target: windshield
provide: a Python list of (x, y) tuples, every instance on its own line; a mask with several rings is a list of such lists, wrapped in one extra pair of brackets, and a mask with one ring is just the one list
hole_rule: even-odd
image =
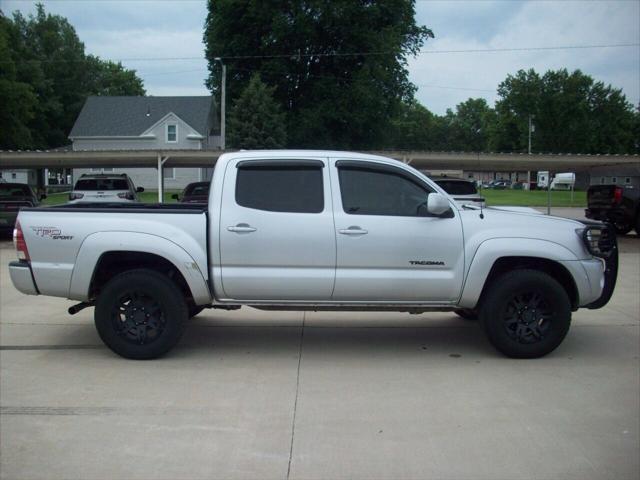
[(32, 194), (29, 186), (25, 185), (0, 184), (0, 197), (22, 197), (31, 196)]
[(477, 190), (475, 184), (470, 182), (462, 181), (456, 181), (438, 180), (436, 183), (449, 194), (458, 195), (470, 195), (477, 194)]
[(125, 190), (129, 190), (128, 182), (124, 179), (112, 179), (109, 178), (105, 179), (81, 179), (76, 183), (75, 190), (86, 191)]

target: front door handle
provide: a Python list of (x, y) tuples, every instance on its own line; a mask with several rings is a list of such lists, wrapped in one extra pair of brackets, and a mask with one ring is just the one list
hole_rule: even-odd
[(368, 231), (357, 226), (351, 226), (348, 228), (339, 230), (339, 233), (345, 235), (363, 235), (368, 233)]
[(242, 233), (246, 233), (255, 232), (257, 229), (245, 223), (240, 223), (234, 226), (229, 226), (228, 225), (227, 230), (231, 232)]

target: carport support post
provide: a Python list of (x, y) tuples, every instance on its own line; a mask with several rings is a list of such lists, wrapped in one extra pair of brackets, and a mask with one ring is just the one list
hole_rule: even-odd
[(551, 215), (551, 182), (552, 172), (550, 171), (548, 172), (547, 185), (547, 215)]
[(157, 168), (158, 170), (158, 202), (163, 204), (164, 190), (164, 185), (163, 164), (167, 161), (169, 157), (162, 158), (161, 154), (158, 154), (157, 160), (158, 162)]

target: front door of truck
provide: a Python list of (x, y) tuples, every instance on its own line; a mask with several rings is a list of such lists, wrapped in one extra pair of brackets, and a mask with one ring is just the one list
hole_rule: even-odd
[(313, 159), (269, 159), (233, 160), (227, 164), (224, 181), (220, 229), (220, 249), (222, 285), (226, 299), (277, 301), (330, 300), (334, 282), (336, 250), (327, 158)]
[(427, 216), (426, 203), (428, 195), (435, 191), (425, 181), (407, 169), (385, 163), (344, 160), (332, 160), (331, 172), (334, 195), (337, 253), (336, 280), (333, 299), (339, 301), (420, 302), (449, 303), (457, 300), (461, 291), (464, 263), (463, 238), (459, 214), (453, 206), (448, 217)]

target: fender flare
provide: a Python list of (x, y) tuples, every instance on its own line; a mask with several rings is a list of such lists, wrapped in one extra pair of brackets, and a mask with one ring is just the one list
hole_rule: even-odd
[(143, 233), (110, 231), (94, 233), (85, 238), (78, 252), (72, 274), (69, 293), (69, 298), (74, 300), (87, 301), (89, 296), (89, 289), (96, 267), (102, 255), (109, 252), (128, 251), (153, 254), (163, 258), (173, 264), (183, 276), (197, 305), (207, 304), (211, 302), (211, 296), (207, 282), (197, 263), (185, 249), (168, 239), (155, 235)]
[[(566, 268), (567, 262), (576, 262), (578, 259), (572, 251), (561, 245), (547, 240), (520, 238), (497, 238), (486, 240), (480, 244), (473, 256), (464, 280), (459, 306), (466, 308), (473, 308), (477, 305), (490, 272), (496, 261), (504, 257), (523, 257), (538, 258), (556, 262)], [(581, 282), (576, 281), (576, 276), (571, 272), (580, 293)]]

